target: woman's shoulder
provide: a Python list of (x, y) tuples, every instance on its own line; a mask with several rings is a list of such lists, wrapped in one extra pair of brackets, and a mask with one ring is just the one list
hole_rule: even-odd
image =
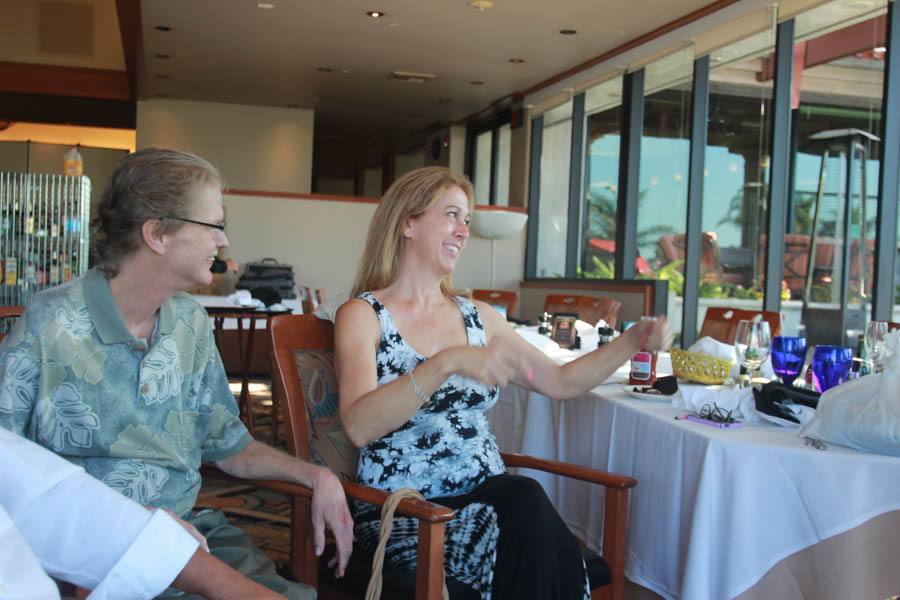
[(357, 297), (350, 299), (340, 306), (336, 313), (335, 320), (336, 326), (348, 322), (355, 322), (370, 320), (375, 320), (377, 323), (377, 317), (370, 302), (361, 297)]

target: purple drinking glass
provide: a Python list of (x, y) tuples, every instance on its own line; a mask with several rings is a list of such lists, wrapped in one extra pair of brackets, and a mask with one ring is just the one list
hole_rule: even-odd
[(791, 385), (802, 369), (806, 355), (806, 339), (801, 337), (781, 336), (775, 336), (772, 341), (771, 352), (771, 361), (775, 374), (780, 377), (784, 385)]
[(853, 352), (851, 348), (836, 346), (821, 345), (815, 347), (811, 365), (813, 372), (813, 381), (817, 391), (823, 392), (847, 380), (852, 362)]

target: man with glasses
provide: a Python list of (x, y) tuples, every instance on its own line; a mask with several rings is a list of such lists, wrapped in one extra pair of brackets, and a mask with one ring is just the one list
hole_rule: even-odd
[(317, 554), (323, 550), (326, 527), (334, 533), (338, 550), (337, 573), (342, 575), (352, 547), (352, 522), (338, 477), (326, 469), (296, 459), (252, 439), (241, 421), (216, 347), (206, 311), (184, 291), (211, 282), (210, 268), (220, 248), (227, 247), (219, 172), (201, 157), (169, 150), (145, 149), (125, 157), (114, 170), (101, 199), (91, 245), (96, 266), (79, 279), (34, 295), (12, 332), (0, 347), (0, 424), (62, 455), (114, 489), (144, 505), (168, 508), (207, 535), (210, 551), (255, 580), (292, 598), (314, 598), (314, 589), (278, 578), (271, 560), (250, 542), (249, 534), (229, 525), (220, 511), (194, 515), (192, 511), (201, 483), (199, 464), (209, 462), (238, 477), (284, 479), (313, 488), (312, 516)]

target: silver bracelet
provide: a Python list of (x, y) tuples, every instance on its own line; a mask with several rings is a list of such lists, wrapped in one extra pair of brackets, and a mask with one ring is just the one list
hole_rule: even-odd
[(430, 405), (431, 400), (423, 391), (416, 380), (411, 369), (407, 374), (411, 383), (413, 390), (418, 397), (422, 402), (421, 406), (424, 407)]

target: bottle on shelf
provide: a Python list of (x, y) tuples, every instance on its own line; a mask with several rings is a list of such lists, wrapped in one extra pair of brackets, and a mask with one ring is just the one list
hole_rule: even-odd
[(81, 176), (83, 173), (83, 162), (82, 157), (77, 147), (73, 147), (68, 151), (66, 152), (63, 158), (63, 174), (66, 175)]

